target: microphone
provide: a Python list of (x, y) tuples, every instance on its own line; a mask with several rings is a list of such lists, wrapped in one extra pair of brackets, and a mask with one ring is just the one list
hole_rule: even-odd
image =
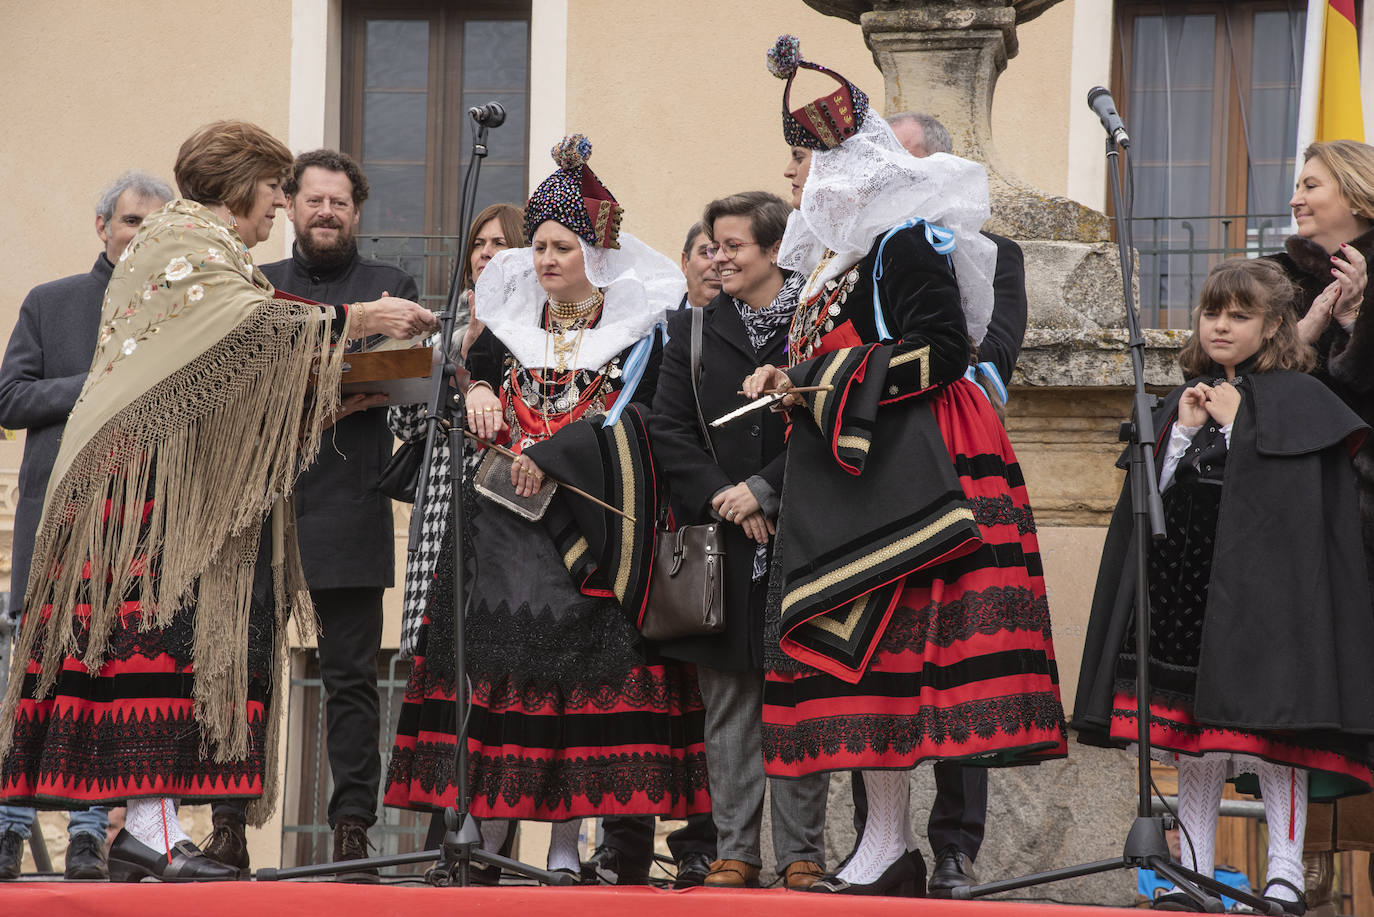
[(472, 107), (468, 110), (468, 114), (476, 123), (490, 127), (497, 127), (503, 124), (506, 118), (506, 112), (503, 106), (498, 102), (491, 102), (484, 105)]
[(1090, 108), (1098, 117), (1113, 142), (1124, 148), (1130, 148), (1130, 140), (1121, 118), (1117, 112), (1110, 92), (1102, 86), (1096, 86), (1089, 90), (1087, 100)]

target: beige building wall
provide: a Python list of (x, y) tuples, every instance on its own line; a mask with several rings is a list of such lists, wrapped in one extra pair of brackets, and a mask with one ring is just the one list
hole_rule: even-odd
[[(176, 149), (193, 128), (213, 119), (233, 117), (258, 122), (297, 151), (338, 142), (340, 0), (243, 0), (230, 6), (154, 0), (112, 6), (87, 0), (0, 0), (7, 48), (3, 121), (20, 127), (0, 135), (0, 187), (4, 188), (0, 241), (0, 337), (9, 334), (26, 291), (36, 284), (88, 269), (101, 248), (93, 227), (95, 199), (103, 186), (126, 168), (141, 168), (170, 180)], [(780, 116), (783, 85), (764, 69), (764, 52), (783, 31), (799, 35), (804, 56), (832, 66), (880, 101), (884, 84), (857, 26), (816, 12), (798, 0), (532, 0), (531, 176), (538, 180), (552, 169), (546, 147), (565, 132), (583, 131), (596, 145), (592, 165), (628, 210), (624, 227), (675, 258), (684, 232), (711, 198), (750, 188), (787, 194)], [(994, 141), (1006, 166), (1039, 188), (1101, 206), (1102, 176), (1074, 165), (1087, 86), (1108, 81), (1103, 62), (1110, 42), (1110, 6), (1090, 0), (1066, 0), (1019, 31), (1021, 49), (1000, 80), (993, 112)], [(1084, 589), (1092, 586), (1082, 558), (1094, 552), (1101, 530), (1045, 532), (1047, 570), (1056, 607), (1073, 608), (1061, 639), (1072, 643)], [(0, 444), (0, 585), (7, 577), (16, 480), (23, 433)], [(280, 851), (279, 824), (251, 834), (255, 865), (275, 863)], [(254, 250), (260, 263), (284, 256), (290, 242), (283, 218), (273, 238)], [(398, 645), (400, 588), (388, 591), (384, 647)], [(397, 583), (402, 581), (408, 507), (397, 507)], [(1076, 652), (1061, 647), (1061, 662), (1076, 669)], [(1085, 64), (1079, 64), (1084, 34), (1092, 38)], [(63, 53), (53, 53), (52, 35), (61, 30)]]

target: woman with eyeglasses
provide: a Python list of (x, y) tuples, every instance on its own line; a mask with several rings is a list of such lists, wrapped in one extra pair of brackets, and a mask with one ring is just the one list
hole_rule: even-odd
[[(655, 458), (686, 518), (676, 520), (680, 525), (720, 521), (725, 527), (725, 632), (715, 635), (679, 640), (662, 646), (665, 655), (696, 663), (706, 715), (705, 741), (719, 859), (712, 863), (704, 884), (719, 887), (757, 887), (761, 864), (760, 833), (765, 781), (761, 743), (764, 609), (770, 548), (781, 495), (785, 445), (782, 415), (761, 411), (734, 423), (711, 429), (708, 443), (697, 414), (697, 397), (708, 420), (742, 405), (737, 381), (763, 364), (783, 362), (786, 337), (805, 277), (777, 266), (777, 254), (791, 209), (780, 197), (764, 192), (746, 192), (710, 202), (702, 218), (723, 290), (704, 308), (699, 368), (691, 365), (692, 310), (672, 315), (650, 426)], [(789, 889), (807, 888), (822, 872), (825, 805), (828, 779), (822, 775), (797, 781), (774, 781), (771, 785), (773, 843), (778, 869)]]

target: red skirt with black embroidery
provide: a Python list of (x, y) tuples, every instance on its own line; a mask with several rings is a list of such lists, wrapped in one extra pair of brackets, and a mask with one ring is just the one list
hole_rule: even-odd
[[(54, 688), (45, 698), (34, 697), (41, 676), (42, 640), (37, 641), (28, 663), (21, 670), (17, 662), (11, 676), (25, 679), (13, 729), (13, 747), (0, 766), (0, 803), (45, 808), (82, 808), (96, 804), (120, 805), (130, 797), (171, 796), (192, 804), (262, 795), (273, 622), (270, 609), (255, 603), (251, 612), (247, 714), (250, 752), (243, 760), (219, 763), (201, 754), (201, 728), (194, 712), (192, 646), (196, 606), (182, 607), (166, 627), (144, 629), (138, 595), (129, 595), (110, 637), (106, 661), (93, 675), (80, 659), (87, 641), (90, 605), (75, 606), (73, 626), (77, 635), (76, 654), (64, 657)], [(150, 501), (144, 508), (145, 526), (153, 506)], [(41, 609), (45, 624), (53, 607)]]
[(983, 544), (970, 554), (908, 576), (869, 666), (855, 685), (802, 666), (798, 671), (768, 670), (765, 681), (763, 747), (768, 775), (790, 777), (838, 769), (906, 769), (928, 759), (963, 759), (970, 764), (997, 766), (1031, 763), (1067, 755), (1066, 736), (1041, 561), (1031, 508), (1020, 469), (1004, 429), (987, 400), (972, 383), (960, 380), (928, 398), (966, 497), (982, 533)]
[[(1173, 764), (1177, 756), (1225, 755), (1240, 760), (1232, 769), (1239, 790), (1253, 794), (1257, 793), (1257, 786), (1237, 775), (1246, 773), (1244, 759), (1256, 759), (1309, 771), (1309, 795), (1312, 800), (1327, 800), (1369, 791), (1374, 782), (1370, 767), (1352, 753), (1320, 741), (1320, 733), (1304, 734), (1298, 731), (1250, 730), (1214, 726), (1198, 722), (1188, 700), (1182, 697), (1166, 698), (1157, 696), (1150, 701), (1150, 742), (1156, 759)], [(1138, 738), (1138, 713), (1135, 693), (1119, 690), (1114, 694), (1110, 730), (1112, 738), (1134, 743)]]

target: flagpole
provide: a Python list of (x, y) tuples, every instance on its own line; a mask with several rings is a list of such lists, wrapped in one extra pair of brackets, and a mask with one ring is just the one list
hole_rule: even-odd
[[(1296, 186), (1297, 176), (1303, 166), (1303, 153), (1307, 146), (1315, 140), (1323, 53), (1323, 32), (1328, 0), (1308, 0), (1301, 77), (1294, 166), (1290, 188)], [(1290, 222), (1290, 233), (1296, 233), (1296, 222)]]

